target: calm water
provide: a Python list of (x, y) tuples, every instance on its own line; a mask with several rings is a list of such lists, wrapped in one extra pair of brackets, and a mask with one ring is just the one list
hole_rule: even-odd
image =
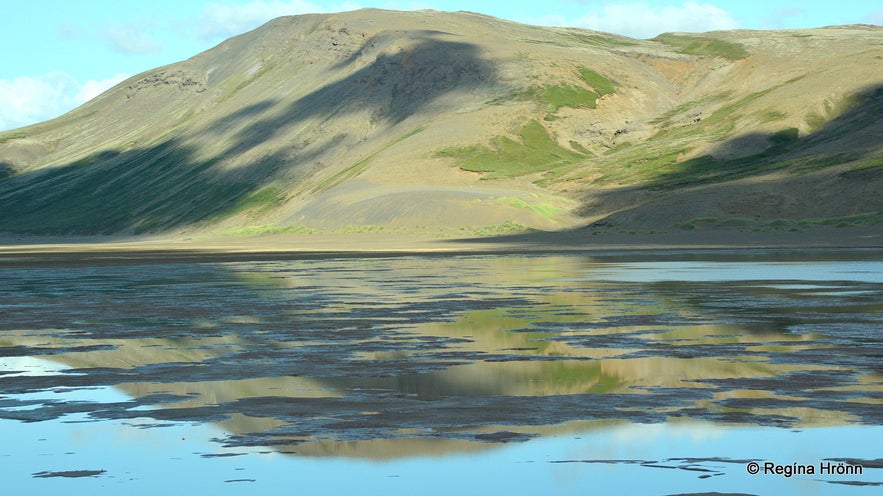
[[(465, 494), (480, 492), (588, 494), (625, 491), (630, 494), (742, 493), (755, 494), (876, 494), (883, 482), (883, 253), (863, 251), (834, 253), (733, 252), (531, 256), (454, 256), (71, 267), (0, 267), (0, 468), (5, 486), (20, 492), (83, 494), (152, 494), (169, 490), (222, 494), (268, 494), (290, 489), (308, 493)], [(823, 473), (822, 466), (839, 466), (851, 473)], [(792, 475), (764, 473), (765, 462)], [(751, 461), (760, 463), (761, 474), (747, 473)]]

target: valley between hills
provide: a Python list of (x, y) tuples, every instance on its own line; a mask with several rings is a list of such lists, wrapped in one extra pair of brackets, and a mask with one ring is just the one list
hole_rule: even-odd
[(5, 252), (92, 250), (324, 251), (525, 250), (583, 249), (592, 247), (755, 246), (880, 247), (883, 238), (883, 28), (864, 24), (805, 30), (668, 33), (646, 41), (581, 29), (528, 26), (469, 12), (368, 10), (278, 18), (184, 61), (139, 74), (59, 118), (0, 134), (0, 240)]

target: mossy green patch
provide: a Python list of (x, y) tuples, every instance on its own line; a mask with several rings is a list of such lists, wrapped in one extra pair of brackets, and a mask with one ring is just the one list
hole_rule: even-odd
[(608, 149), (604, 153), (604, 155), (608, 155), (617, 153), (622, 151), (632, 146), (632, 143), (629, 141), (624, 141), (619, 143)]
[(762, 112), (760, 116), (761, 122), (772, 122), (781, 120), (787, 118), (787, 113), (777, 110), (769, 109)]
[(262, 225), (258, 226), (248, 226), (224, 230), (221, 234), (225, 236), (261, 236), (277, 234), (313, 234), (315, 230), (306, 226), (289, 226), (267, 225)]
[(883, 155), (878, 157), (874, 157), (870, 159), (864, 160), (858, 163), (851, 168), (851, 172), (867, 171), (878, 170), (883, 172)]
[(361, 234), (368, 233), (379, 232), (384, 230), (384, 226), (378, 225), (364, 225), (361, 224), (357, 225), (348, 225), (341, 229), (345, 234)]
[(542, 39), (534, 38), (523, 38), (519, 41), (535, 44), (542, 44), (568, 48), (589, 45), (610, 48), (614, 48), (637, 45), (637, 43), (626, 38), (622, 38), (592, 33), (587, 33), (576, 30), (571, 30), (566, 37), (561, 37), (554, 39), (546, 38)]
[(260, 66), (250, 74), (235, 74), (223, 82), (221, 86), (221, 92), (218, 98), (219, 103), (227, 100), (238, 92), (258, 79), (276, 67), (272, 64), (270, 64), (268, 60), (264, 60)]
[(598, 183), (629, 184), (644, 183), (652, 189), (664, 189), (692, 184), (719, 182), (777, 170), (784, 170), (799, 174), (849, 163), (860, 158), (855, 154), (817, 155), (788, 156), (798, 150), (799, 134), (797, 128), (786, 128), (765, 136), (770, 146), (760, 153), (738, 158), (728, 159), (705, 155), (684, 159), (691, 149), (679, 144), (682, 140), (662, 139), (658, 136), (646, 142), (627, 147), (621, 145), (612, 149), (593, 162), (599, 175), (594, 181)]
[(18, 131), (10, 131), (6, 132), (0, 132), (0, 144), (16, 139), (20, 139), (26, 137), (25, 133)]
[(570, 140), (569, 144), (570, 144), (571, 148), (579, 153), (588, 156), (593, 153), (580, 143), (574, 140)]
[(767, 140), (775, 146), (784, 146), (796, 141), (799, 136), (799, 129), (791, 127), (783, 129), (772, 134)]
[(528, 209), (549, 220), (553, 220), (564, 211), (562, 209), (551, 204), (547, 203), (529, 203), (520, 198), (512, 197), (502, 197), (497, 199), (497, 201), (517, 208)]
[(634, 46), (638, 44), (625, 38), (620, 38), (593, 33), (571, 32), (570, 36), (582, 43), (610, 47), (617, 47)]
[(552, 140), (544, 126), (538, 120), (532, 120), (521, 128), (520, 142), (504, 136), (497, 136), (490, 146), (479, 145), (446, 148), (437, 152), (437, 156), (454, 158), (461, 169), (468, 171), (486, 173), (490, 178), (515, 177), (532, 173), (546, 171), (562, 166), (569, 165), (584, 159), (584, 155), (562, 147)]
[(814, 133), (820, 131), (834, 119), (844, 114), (859, 105), (875, 98), (881, 98), (883, 93), (871, 95), (867, 94), (852, 93), (842, 95), (838, 98), (825, 100), (823, 110), (813, 111), (807, 114), (804, 119), (810, 129), (810, 133)]
[(620, 155), (615, 161), (605, 163), (602, 169), (606, 172), (597, 180), (601, 183), (608, 183), (629, 184), (646, 181), (654, 181), (668, 173), (678, 164), (678, 160), (681, 155), (690, 150), (686, 148), (663, 148), (649, 149), (645, 147), (637, 147), (622, 154), (612, 154), (612, 156)]
[(757, 224), (758, 220), (757, 218), (739, 217), (734, 217), (723, 219), (719, 224), (726, 227), (747, 227), (752, 226)]
[(797, 222), (798, 227), (806, 226), (811, 227), (819, 226), (830, 227), (837, 227), (841, 228), (846, 227), (874, 226), (883, 224), (883, 212), (869, 212), (865, 213), (857, 214), (846, 216), (823, 218), (817, 218), (803, 219)]
[[(430, 226), (420, 225), (414, 226), (415, 231), (410, 231), (425, 236), (440, 238), (484, 237), (535, 231), (535, 229), (525, 226), (513, 220), (506, 220), (502, 224), (488, 225), (465, 225), (457, 227), (447, 227), (431, 228)], [(405, 232), (409, 231), (406, 227)]]
[(789, 219), (775, 219), (764, 224), (760, 224), (753, 230), (760, 231), (804, 231), (821, 228), (851, 228), (877, 226), (883, 224), (883, 212), (878, 211), (874, 211), (844, 216), (817, 218)]
[(696, 137), (703, 137), (715, 141), (721, 141), (729, 138), (737, 123), (742, 117), (747, 105), (800, 78), (795, 78), (794, 80), (761, 90), (725, 104), (717, 108), (708, 115), (699, 118), (700, 125), (678, 126), (672, 126), (672, 119), (676, 116), (680, 115), (698, 105), (726, 101), (731, 94), (727, 92), (717, 94), (707, 98), (686, 103), (650, 122), (660, 125), (660, 130), (653, 136), (652, 140), (675, 140)]
[(714, 217), (700, 217), (689, 220), (685, 222), (676, 224), (676, 228), (677, 227), (684, 229), (692, 230), (698, 227), (706, 227), (718, 224), (718, 219)]
[(578, 71), (582, 79), (595, 90), (596, 93), (601, 96), (614, 93), (615, 91), (614, 82), (603, 76), (595, 71), (585, 67), (580, 67)]
[(593, 109), (597, 107), (596, 101), (600, 95), (584, 87), (563, 83), (562, 84), (539, 87), (531, 90), (536, 100), (547, 105), (548, 111), (553, 112), (558, 111), (561, 107), (580, 108), (588, 108)]
[(686, 102), (671, 110), (649, 121), (652, 124), (658, 124), (664, 127), (671, 125), (671, 121), (674, 117), (687, 112), (698, 106), (711, 104), (728, 100), (733, 96), (733, 91), (725, 91), (687, 102)]
[(224, 216), (233, 215), (240, 213), (247, 212), (253, 215), (259, 215), (265, 213), (275, 207), (281, 205), (284, 199), (282, 190), (276, 186), (268, 186), (248, 193), (240, 198), (221, 214)]
[(687, 35), (680, 35), (669, 33), (663, 33), (652, 40), (674, 47), (679, 53), (701, 56), (719, 57), (732, 61), (738, 60), (746, 57), (750, 54), (743, 45), (711, 37)]
[(755, 231), (804, 231), (819, 228), (832, 228), (868, 227), (883, 224), (883, 212), (867, 212), (853, 215), (821, 218), (783, 218), (768, 220), (757, 218), (736, 217), (720, 219), (713, 217), (700, 217), (691, 219), (687, 221), (675, 224), (675, 226), (686, 230), (717, 228), (750, 228)]
[(546, 105), (548, 113), (546, 120), (552, 120), (556, 117), (553, 114), (563, 107), (593, 109), (597, 107), (597, 100), (604, 95), (615, 93), (615, 83), (593, 70), (581, 66), (576, 71), (585, 85), (563, 82), (552, 85), (538, 85), (532, 86), (518, 96), (519, 98), (533, 100)]
[(522, 232), (531, 230), (521, 224), (511, 220), (507, 220), (498, 225), (478, 226), (469, 226), (461, 227), (460, 231), (471, 235), (480, 236), (492, 236), (517, 232)]

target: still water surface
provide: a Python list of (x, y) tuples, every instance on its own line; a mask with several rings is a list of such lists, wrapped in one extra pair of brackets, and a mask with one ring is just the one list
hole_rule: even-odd
[[(444, 256), (68, 267), (8, 267), (0, 269), (0, 465), (4, 482), (22, 492), (82, 494), (153, 494), (166, 490), (265, 495), (286, 488), (310, 493), (471, 494), (480, 492), (592, 494), (626, 491), (631, 494), (734, 493), (763, 494), (874, 494), (883, 484), (883, 341), (883, 263), (879, 251), (829, 253), (733, 252), (566, 255)], [(749, 462), (771, 463), (794, 472), (791, 476), (746, 472)], [(862, 466), (862, 474), (822, 474), (824, 463)]]

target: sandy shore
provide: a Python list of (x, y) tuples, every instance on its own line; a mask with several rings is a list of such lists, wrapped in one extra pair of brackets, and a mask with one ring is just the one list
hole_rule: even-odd
[(558, 252), (598, 252), (670, 250), (799, 249), (826, 249), (883, 248), (883, 228), (875, 226), (861, 229), (821, 229), (805, 232), (745, 232), (729, 230), (687, 231), (651, 234), (631, 234), (590, 231), (538, 232), (478, 238), (435, 237), (402, 233), (323, 234), (282, 234), (251, 237), (173, 236), (125, 237), (0, 237), (0, 266), (71, 264), (99, 264), (183, 262), (209, 259), (217, 261), (300, 258), (391, 256), (419, 254), (541, 253)]

